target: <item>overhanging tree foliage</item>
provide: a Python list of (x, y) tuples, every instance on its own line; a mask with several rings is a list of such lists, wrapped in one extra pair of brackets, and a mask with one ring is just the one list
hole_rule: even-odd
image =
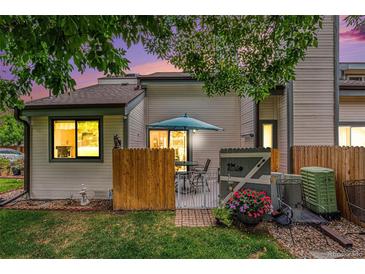
[(76, 84), (71, 75), (73, 68), (83, 73), (87, 67), (94, 68), (108, 75), (121, 75), (128, 67), (128, 61), (125, 55), (127, 49), (116, 48), (112, 39), (120, 37), (129, 45), (141, 42), (147, 51), (169, 61), (180, 69), (190, 73), (198, 80), (204, 81), (207, 95), (223, 94), (234, 90), (239, 96), (250, 96), (256, 100), (261, 100), (278, 84), (282, 84), (294, 78), (294, 67), (304, 56), (306, 48), (317, 45), (315, 32), (321, 25), (321, 18), (317, 16), (0, 16), (0, 61), (9, 67), (12, 77), (8, 79), (0, 77), (0, 108), (9, 107), (20, 104), (18, 97), (30, 93), (33, 82), (43, 86), (55, 95), (74, 90)]
[(5, 114), (7, 115), (0, 116), (0, 146), (7, 146), (16, 145), (20, 144), (23, 140), (23, 126), (19, 122), (15, 120), (14, 116), (9, 114)]
[(249, 96), (257, 101), (263, 99), (270, 94), (270, 90), (280, 84), (284, 84), (295, 77), (295, 65), (304, 58), (306, 49), (311, 46), (317, 46), (316, 32), (323, 22), (320, 16), (204, 16), (196, 20), (193, 28), (175, 32), (170, 40), (166, 51), (162, 52), (158, 42), (159, 38), (152, 37), (147, 44), (147, 48), (152, 52), (169, 61), (176, 66), (183, 69), (205, 83), (204, 89), (208, 95), (225, 94), (232, 91), (236, 92), (239, 96)]

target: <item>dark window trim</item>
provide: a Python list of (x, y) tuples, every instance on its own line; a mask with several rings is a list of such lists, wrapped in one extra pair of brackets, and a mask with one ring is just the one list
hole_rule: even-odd
[(259, 120), (259, 146), (262, 147), (263, 145), (263, 124), (272, 124), (273, 126), (273, 148), (278, 148), (277, 135), (278, 135), (277, 128), (277, 120)]
[[(49, 117), (49, 162), (103, 162), (104, 154), (103, 130), (103, 116), (55, 116), (53, 117)], [(65, 121), (69, 120), (71, 121), (75, 121), (75, 140), (76, 158), (54, 158), (54, 120), (61, 120)], [(77, 121), (95, 121), (95, 120), (99, 121), (99, 157), (83, 157), (77, 156)]]

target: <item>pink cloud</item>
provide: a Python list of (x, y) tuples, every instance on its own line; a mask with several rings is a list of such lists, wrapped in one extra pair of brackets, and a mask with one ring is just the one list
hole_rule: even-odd
[(146, 63), (139, 65), (133, 66), (130, 68), (130, 72), (138, 73), (143, 75), (146, 74), (150, 74), (156, 72), (177, 72), (182, 71), (166, 61), (162, 60), (159, 60), (155, 62)]

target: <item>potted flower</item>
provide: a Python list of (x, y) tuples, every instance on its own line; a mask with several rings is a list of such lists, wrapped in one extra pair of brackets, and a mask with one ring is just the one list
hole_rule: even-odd
[(227, 203), (225, 207), (233, 211), (234, 217), (239, 221), (247, 225), (255, 225), (262, 221), (264, 215), (272, 211), (271, 198), (263, 191), (260, 192), (248, 189), (246, 189), (239, 191), (235, 192), (231, 198), (230, 198)]

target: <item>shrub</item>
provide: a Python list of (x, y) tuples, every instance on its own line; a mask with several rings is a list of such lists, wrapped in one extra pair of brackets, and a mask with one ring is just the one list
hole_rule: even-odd
[(225, 207), (217, 207), (219, 208), (214, 208), (212, 212), (213, 212), (213, 216), (222, 224), (228, 227), (230, 227), (232, 224), (232, 214), (231, 210)]
[(243, 190), (235, 192), (226, 204), (226, 208), (232, 210), (236, 214), (245, 215), (249, 217), (259, 218), (268, 213), (272, 211), (271, 199), (266, 193), (262, 191), (260, 192), (248, 189)]
[(9, 160), (5, 158), (0, 157), (0, 173), (9, 173), (10, 167), (10, 160)]

